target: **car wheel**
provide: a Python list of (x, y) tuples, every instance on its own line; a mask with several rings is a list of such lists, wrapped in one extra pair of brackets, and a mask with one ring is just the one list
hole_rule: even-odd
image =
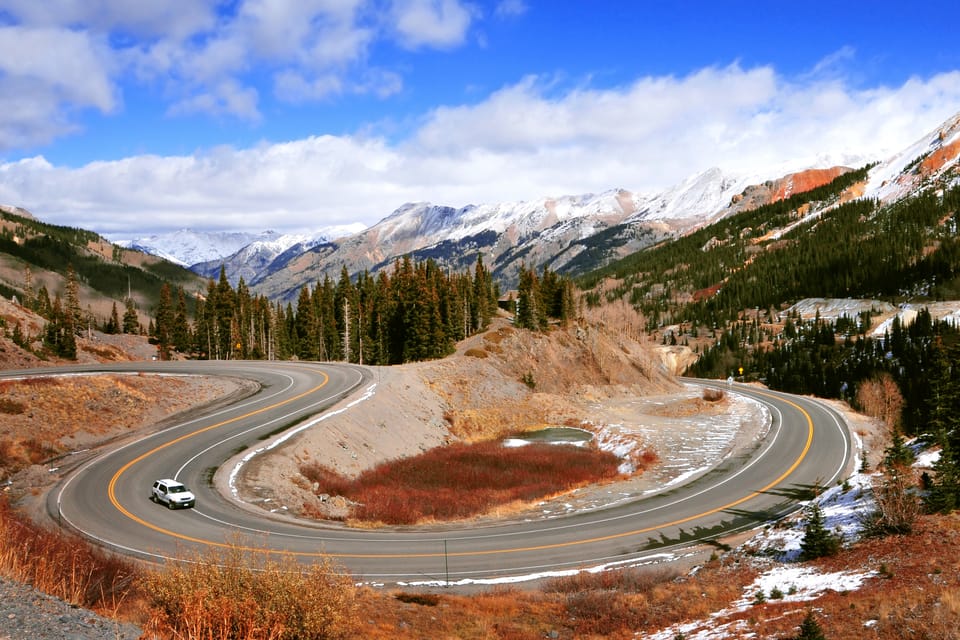
[(167, 504), (168, 508), (171, 510), (175, 509), (175, 504), (171, 501), (170, 500)]
[(157, 499), (155, 494), (151, 493), (149, 497), (149, 498), (152, 502), (156, 503)]

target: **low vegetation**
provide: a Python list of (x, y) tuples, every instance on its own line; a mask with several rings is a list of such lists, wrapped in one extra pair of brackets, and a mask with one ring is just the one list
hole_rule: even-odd
[(74, 536), (42, 527), (13, 509), (6, 498), (0, 500), (0, 571), (5, 576), (33, 586), (39, 590), (75, 605), (111, 612), (120, 608), (136, 589), (139, 572), (135, 563), (105, 552)]
[(344, 497), (355, 503), (351, 518), (363, 522), (381, 522), (387, 524), (411, 524), (424, 521), (469, 518), (515, 502), (527, 502), (544, 498), (582, 486), (616, 479), (621, 460), (613, 454), (590, 448), (536, 444), (519, 447), (505, 447), (499, 440), (471, 444), (456, 444), (431, 450), (419, 456), (390, 461), (377, 466), (354, 478), (345, 477), (317, 464), (304, 464), (300, 472), (317, 487), (317, 493)]
[(276, 559), (265, 554), (250, 553), (239, 539), (219, 552), (207, 550), (146, 575), (143, 592), (152, 612), (147, 631), (161, 638), (224, 638), (278, 640), (332, 640), (357, 637), (357, 590), (348, 576), (326, 558), (306, 567), (287, 555)]
[(0, 573), (73, 603), (135, 622), (157, 639), (208, 638), (366, 638), (370, 640), (456, 638), (464, 640), (517, 640), (530, 637), (631, 639), (727, 611), (715, 619), (717, 625), (734, 622), (750, 637), (792, 638), (811, 628), (810, 611), (826, 639), (863, 637), (869, 623), (869, 637), (882, 640), (907, 639), (952, 640), (960, 623), (960, 515), (921, 516), (912, 535), (870, 538), (814, 564), (821, 571), (877, 571), (857, 592), (826, 592), (813, 602), (790, 602), (791, 585), (786, 584), (742, 610), (729, 609), (757, 576), (756, 560), (735, 550), (715, 556), (688, 576), (668, 569), (642, 568), (578, 574), (550, 580), (535, 589), (496, 588), (470, 596), (448, 592), (391, 592), (359, 587), (326, 558), (311, 566), (295, 565), (290, 558), (260, 556), (252, 562), (239, 541), (218, 552), (189, 556), (148, 573), (129, 563), (104, 554), (78, 539), (41, 529), (4, 502), (0, 506)]

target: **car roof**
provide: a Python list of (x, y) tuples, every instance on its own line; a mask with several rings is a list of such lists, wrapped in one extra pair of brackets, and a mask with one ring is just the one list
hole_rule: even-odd
[(176, 480), (167, 478), (166, 478), (156, 481), (162, 483), (169, 486), (172, 485), (181, 485), (182, 483)]

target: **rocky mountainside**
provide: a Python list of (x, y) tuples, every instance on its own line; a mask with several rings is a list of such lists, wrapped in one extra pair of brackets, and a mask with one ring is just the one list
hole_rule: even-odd
[[(469, 269), (479, 253), (503, 287), (514, 286), (521, 265), (548, 266), (554, 271), (575, 276), (669, 238), (677, 237), (734, 214), (779, 201), (822, 186), (852, 168), (835, 166), (809, 169), (767, 181), (757, 176), (730, 176), (714, 167), (660, 193), (646, 194), (617, 189), (601, 193), (517, 202), (471, 205), (459, 208), (425, 203), (407, 203), (367, 230), (332, 241), (295, 244), (274, 258), (251, 246), (225, 259), (195, 266), (196, 271), (213, 277), (222, 263), (233, 281), (242, 275), (254, 291), (275, 299), (293, 299), (304, 284), (316, 283), (326, 276), (336, 279), (344, 266), (351, 274), (388, 267), (399, 256), (408, 255), (421, 260), (430, 258), (453, 270)], [(957, 115), (910, 147), (874, 168), (868, 184), (859, 186), (858, 195), (890, 201), (913, 192), (955, 165), (960, 149)]]
[(350, 273), (389, 267), (398, 256), (409, 255), (418, 260), (431, 259), (452, 270), (470, 269), (479, 253), (503, 287), (514, 286), (521, 265), (549, 266), (554, 271), (575, 275), (732, 213), (776, 200), (797, 191), (817, 187), (848, 169), (841, 167), (810, 170), (754, 185), (755, 178), (731, 178), (718, 169), (707, 170), (660, 194), (640, 194), (620, 189), (598, 194), (539, 199), (535, 201), (478, 205), (456, 208), (423, 203), (406, 204), (369, 229), (333, 242), (318, 244), (299, 254), (289, 252), (247, 281), (254, 291), (275, 299), (293, 299), (304, 284), (316, 283), (326, 276), (336, 279), (344, 265)]
[[(851, 170), (844, 166), (813, 168), (769, 180), (759, 176), (731, 176), (716, 168), (704, 171), (663, 192), (647, 194), (618, 189), (600, 193), (516, 202), (470, 205), (458, 208), (427, 203), (407, 203), (369, 228), (326, 229), (308, 236), (280, 235), (272, 231), (261, 234), (182, 232), (121, 243), (188, 266), (203, 278), (217, 278), (222, 267), (234, 285), (242, 276), (253, 292), (278, 300), (294, 300), (303, 285), (312, 285), (328, 276), (336, 280), (344, 267), (351, 274), (389, 267), (399, 257), (407, 254), (417, 260), (433, 259), (446, 268), (459, 271), (471, 268), (479, 254), (504, 289), (514, 286), (521, 266), (547, 267), (559, 273), (577, 276), (667, 239), (679, 237), (718, 220), (814, 189)], [(891, 202), (954, 174), (960, 152), (960, 113), (914, 144), (873, 168), (866, 183), (858, 186), (855, 195)]]

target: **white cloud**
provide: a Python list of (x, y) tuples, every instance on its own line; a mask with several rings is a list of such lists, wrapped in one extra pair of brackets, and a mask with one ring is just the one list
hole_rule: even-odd
[[(0, 112), (0, 148), (40, 144), (75, 128), (69, 120), (72, 109), (92, 107), (108, 113), (122, 100), (122, 90), (156, 90), (167, 102), (167, 114), (205, 113), (258, 121), (264, 87), (272, 82), (277, 99), (298, 102), (324, 99), (340, 93), (365, 93), (380, 97), (395, 94), (403, 84), (396, 70), (379, 68), (369, 62), (369, 51), (376, 41), (394, 35), (377, 10), (376, 0), (240, 0), (234, 4), (211, 0), (130, 2), (126, 0), (6, 0), (3, 11), (13, 25), (0, 28), (0, 90), (3, 80), (29, 78), (37, 117), (34, 123)], [(406, 45), (451, 47), (462, 42), (471, 20), (469, 11), (455, 0), (409, 1), (396, 4), (397, 29)]]
[(118, 97), (109, 72), (110, 65), (100, 44), (89, 36), (54, 27), (18, 27), (0, 27), (0, 148), (10, 148), (48, 142), (75, 129), (67, 114), (78, 110), (91, 109), (106, 113), (114, 111), (118, 105)]
[[(372, 224), (405, 202), (426, 200), (455, 206), (601, 191), (616, 187), (642, 191), (666, 188), (707, 167), (718, 166), (726, 171), (767, 175), (817, 164), (824, 154), (882, 158), (908, 146), (960, 110), (960, 71), (912, 79), (898, 87), (852, 88), (837, 79), (790, 81), (766, 66), (749, 69), (734, 65), (707, 68), (686, 76), (643, 77), (623, 87), (560, 89), (556, 83), (532, 77), (504, 88), (477, 104), (439, 108), (425, 114), (419, 129), (402, 142), (390, 142), (378, 136), (321, 136), (245, 149), (220, 148), (194, 156), (170, 157), (142, 156), (70, 169), (48, 165), (42, 158), (0, 165), (0, 202), (23, 206), (48, 220), (110, 233), (140, 232), (187, 226), (260, 231), (266, 226), (291, 231), (355, 222)], [(252, 110), (253, 97), (244, 98), (242, 84), (223, 88), (238, 102), (229, 106), (201, 105), (204, 109)], [(290, 90), (324, 92), (325, 87), (305, 85)]]
[(414, 49), (427, 46), (431, 47), (446, 48), (461, 44), (465, 39), (473, 18), (473, 9), (458, 0), (394, 0), (392, 11), (396, 29), (403, 44), (408, 47)]
[(95, 40), (87, 35), (58, 28), (0, 27), (0, 71), (4, 78), (27, 79), (47, 88), (62, 101), (79, 107), (93, 107), (105, 112), (112, 110), (116, 104), (115, 94), (107, 70), (102, 48)]
[(524, 14), (529, 10), (524, 0), (501, 0), (494, 9), (494, 15), (499, 18), (513, 18)]
[(4, 9), (8, 14), (17, 18), (23, 25), (73, 29), (79, 26), (81, 30), (101, 33), (116, 31), (138, 36), (184, 38), (195, 33), (211, 29), (217, 24), (216, 11), (217, 0), (193, 0), (186, 2), (179, 0), (151, 0), (147, 2), (131, 2), (127, 0), (43, 0), (4, 0)]
[(228, 115), (251, 121), (259, 121), (260, 115), (257, 105), (259, 96), (255, 88), (245, 87), (229, 79), (226, 79), (214, 85), (204, 85), (203, 89), (192, 95), (185, 97), (172, 105), (167, 112), (171, 115), (188, 115), (198, 113), (216, 115)]

